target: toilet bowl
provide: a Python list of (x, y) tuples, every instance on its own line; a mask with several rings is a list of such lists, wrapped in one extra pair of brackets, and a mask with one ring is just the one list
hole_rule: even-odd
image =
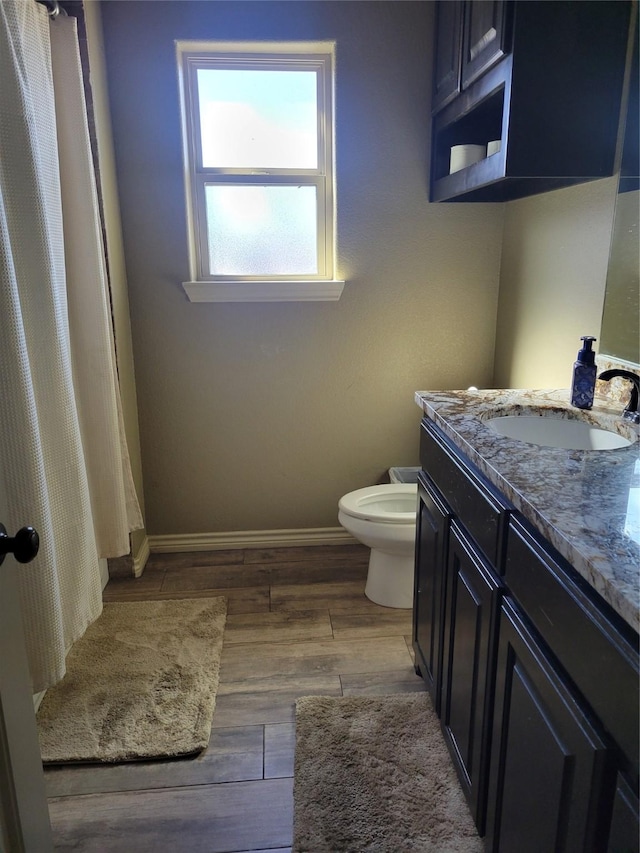
[(380, 605), (397, 608), (413, 608), (414, 557), (417, 503), (417, 485), (409, 483), (370, 486), (346, 494), (339, 501), (338, 521), (352, 536), (371, 549), (365, 595), (372, 601)]

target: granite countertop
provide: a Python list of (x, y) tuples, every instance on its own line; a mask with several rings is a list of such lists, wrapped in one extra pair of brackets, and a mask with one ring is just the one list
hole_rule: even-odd
[[(509, 500), (551, 543), (635, 631), (640, 631), (640, 442), (640, 428), (622, 420), (620, 404), (596, 399), (592, 411), (580, 411), (569, 405), (569, 391), (483, 390), (469, 391), (416, 392), (415, 401), (422, 409)], [(543, 447), (518, 441), (496, 434), (484, 421), (495, 415), (526, 414), (528, 409), (544, 409), (562, 417), (583, 419), (636, 440), (628, 447), (603, 451), (582, 451)]]

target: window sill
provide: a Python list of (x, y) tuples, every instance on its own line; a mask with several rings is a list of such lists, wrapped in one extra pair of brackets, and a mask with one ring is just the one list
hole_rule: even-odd
[(265, 280), (261, 281), (195, 281), (183, 282), (182, 286), (190, 302), (278, 302), (301, 301), (338, 301), (346, 282), (338, 280), (276, 281)]

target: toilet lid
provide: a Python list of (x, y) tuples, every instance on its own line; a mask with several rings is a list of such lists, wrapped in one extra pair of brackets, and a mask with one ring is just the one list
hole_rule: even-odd
[(348, 515), (358, 518), (379, 522), (403, 524), (414, 524), (416, 520), (417, 506), (417, 484), (383, 484), (375, 486), (371, 486), (348, 493), (339, 500), (339, 509)]

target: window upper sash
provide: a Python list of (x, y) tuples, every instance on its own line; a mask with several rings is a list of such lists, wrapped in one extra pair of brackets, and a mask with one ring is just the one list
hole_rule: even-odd
[[(184, 54), (184, 71), (188, 102), (187, 118), (189, 125), (191, 159), (195, 172), (201, 173), (224, 174), (326, 175), (331, 173), (332, 155), (331, 136), (328, 132), (332, 110), (331, 72), (333, 57), (329, 54), (320, 54), (313, 58), (297, 56), (278, 58), (270, 56), (249, 59), (232, 54), (209, 56), (198, 54)], [(317, 106), (317, 168), (307, 169), (303, 168), (243, 167), (205, 167), (203, 163), (202, 134), (197, 75), (199, 70), (259, 70), (286, 73), (292, 71), (315, 73)]]

